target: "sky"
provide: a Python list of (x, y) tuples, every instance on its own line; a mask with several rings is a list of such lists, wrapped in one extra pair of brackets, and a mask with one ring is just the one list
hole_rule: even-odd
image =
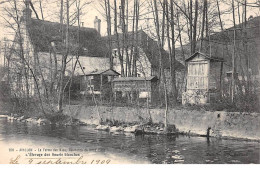
[[(87, 27), (94, 27), (94, 20), (95, 16), (99, 16), (97, 17), (101, 19), (101, 35), (106, 35), (106, 23), (105, 19), (102, 15), (103, 11), (102, 7), (99, 5), (101, 0), (83, 0), (81, 1), (86, 1), (91, 2), (91, 3), (85, 6), (84, 9), (84, 14), (82, 19), (81, 22), (84, 22), (84, 26)], [(58, 0), (42, 0), (43, 6), (48, 6), (48, 8), (44, 8), (43, 11), (45, 20), (54, 21), (58, 22), (58, 14), (53, 14), (53, 12), (48, 12), (52, 9), (56, 11), (60, 10), (59, 9), (59, 3), (55, 2)], [(3, 24), (4, 20), (1, 16), (0, 18), (0, 27), (1, 31), (0, 38), (1, 41), (4, 37), (8, 37), (13, 36), (13, 33), (9, 31), (5, 28)], [(222, 20), (226, 23), (226, 27), (232, 26), (232, 24), (230, 21), (232, 18), (231, 14), (227, 14), (223, 16)], [(260, 9), (254, 8), (250, 9), (248, 9), (248, 16), (252, 15), (255, 16), (260, 15)], [(3, 12), (2, 8), (8, 5), (8, 3), (2, 3), (7, 0), (0, 0), (0, 15), (2, 16)], [(34, 1), (34, 5), (38, 13), (38, 15), (40, 15), (39, 4), (38, 0), (32, 0), (33, 3)], [(141, 13), (145, 13), (148, 9), (141, 9), (140, 11)], [(223, 9), (228, 8), (222, 4), (221, 9)], [(19, 8), (22, 9), (24, 5), (22, 3)], [(18, 2), (22, 2), (24, 0), (15, 0)], [(252, 1), (253, 2), (255, 0), (248, 0), (248, 2)], [(140, 0), (142, 4), (144, 0)], [(130, 3), (134, 0), (129, 0)], [(142, 25), (141, 20), (140, 25), (141, 27)], [(34, 15), (33, 13), (33, 17), (35, 17)], [(221, 3), (222, 0), (220, 0)], [(57, 16), (52, 16), (55, 15)]]

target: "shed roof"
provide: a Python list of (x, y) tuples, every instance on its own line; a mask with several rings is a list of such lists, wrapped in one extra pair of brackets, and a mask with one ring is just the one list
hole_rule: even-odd
[(112, 69), (108, 69), (106, 70), (96, 70), (92, 72), (88, 73), (86, 73), (86, 76), (97, 75), (104, 75), (113, 76), (117, 76), (121, 74)]
[(114, 82), (125, 81), (147, 81), (158, 80), (156, 76), (150, 76), (148, 77), (122, 77), (116, 78), (112, 81)]
[(198, 52), (196, 52), (191, 56), (184, 61), (188, 62), (194, 58), (198, 55), (201, 55), (207, 59), (214, 62), (224, 62), (224, 59), (223, 58), (211, 57), (203, 53), (196, 51)]

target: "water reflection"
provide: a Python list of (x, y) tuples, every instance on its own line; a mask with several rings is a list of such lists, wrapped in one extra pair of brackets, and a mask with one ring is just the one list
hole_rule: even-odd
[(94, 128), (90, 126), (75, 127), (71, 126), (69, 127), (50, 125), (40, 126), (32, 124), (28, 124), (19, 122), (9, 122), (4, 118), (0, 118), (0, 140), (5, 142), (18, 141), (25, 138), (31, 140), (40, 140), (44, 143), (53, 144), (54, 140), (59, 139), (57, 143), (62, 147), (83, 147), (102, 153), (118, 153), (126, 155), (132, 158), (134, 164), (141, 160), (147, 160), (153, 163), (158, 164), (167, 163), (167, 164), (184, 163), (259, 163), (259, 156), (260, 150), (259, 143), (255, 142), (250, 142), (230, 140), (221, 140), (213, 138), (208, 139), (201, 137), (173, 136), (151, 135), (135, 135), (127, 133), (111, 133), (94, 130)]

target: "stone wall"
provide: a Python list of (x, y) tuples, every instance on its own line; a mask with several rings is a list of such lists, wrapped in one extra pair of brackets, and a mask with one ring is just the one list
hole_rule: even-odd
[[(206, 135), (207, 130), (209, 127), (212, 129), (211, 134), (213, 136), (220, 136), (223, 138), (229, 138), (257, 140), (260, 140), (260, 113), (249, 113), (227, 112), (211, 112), (207, 111), (187, 110), (181, 109), (183, 110), (170, 109), (168, 115), (168, 124), (174, 124), (180, 132), (189, 133), (189, 134)], [(99, 107), (89, 106), (90, 107), (82, 106), (66, 106), (63, 113), (70, 115), (83, 121), (89, 124), (98, 124), (97, 118), (99, 113), (103, 120), (107, 119), (130, 123), (135, 122), (140, 122), (140, 118), (143, 118), (144, 120), (148, 120), (149, 116), (147, 109), (143, 109), (123, 107), (107, 107), (103, 106)], [(164, 109), (150, 109), (151, 118), (154, 123), (164, 122)]]

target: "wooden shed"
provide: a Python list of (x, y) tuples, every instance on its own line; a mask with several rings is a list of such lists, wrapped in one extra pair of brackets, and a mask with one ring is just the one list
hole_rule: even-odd
[(155, 101), (156, 98), (158, 98), (158, 86), (157, 81), (158, 83), (158, 78), (155, 76), (152, 76), (148, 77), (123, 77), (115, 78), (113, 81), (113, 91), (117, 100), (118, 96), (120, 98), (125, 96), (123, 95), (127, 93), (133, 96), (135, 93), (138, 98), (149, 98), (150, 103), (151, 102)]
[(186, 92), (183, 93), (182, 98), (182, 103), (184, 104), (188, 103), (193, 104), (205, 104), (211, 102), (209, 101), (213, 101), (220, 92), (222, 84), (222, 78), (223, 62), (224, 62), (223, 58), (220, 58), (210, 57), (207, 55), (200, 52), (197, 52), (187, 59), (186, 60), (188, 68), (187, 73), (187, 77)]
[(103, 93), (104, 95), (110, 92), (112, 92), (111, 84), (113, 79), (116, 77), (117, 77), (121, 74), (112, 69), (108, 69), (106, 70), (98, 70), (88, 73), (85, 74), (85, 76), (82, 76), (81, 83), (81, 91), (85, 92), (83, 93), (87, 92), (87, 94), (95, 94), (100, 95)]

